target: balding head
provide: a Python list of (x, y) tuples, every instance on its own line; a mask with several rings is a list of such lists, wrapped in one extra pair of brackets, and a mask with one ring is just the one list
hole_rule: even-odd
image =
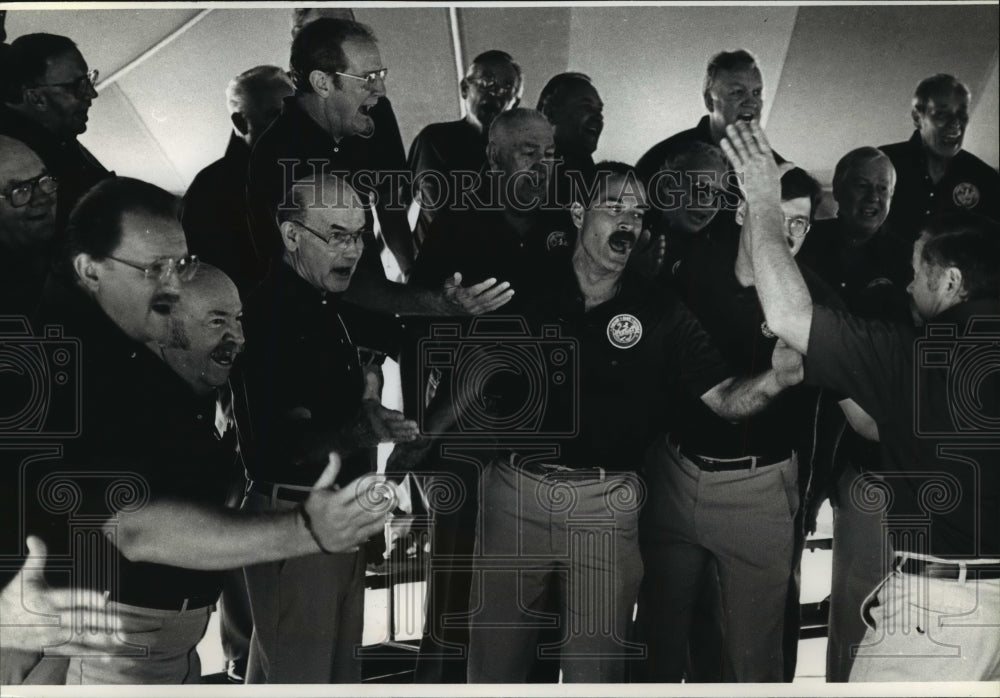
[(555, 146), (552, 126), (540, 113), (534, 110), (520, 108), (503, 112), (495, 118), (491, 126), (487, 154), (488, 163), (492, 171), (500, 174), (504, 180), (514, 180), (513, 186), (504, 186), (502, 190), (507, 198), (514, 198), (505, 202), (506, 206), (517, 205), (523, 208), (535, 208), (545, 195), (552, 161), (555, 155)]
[(338, 293), (346, 291), (364, 248), (362, 233), (368, 230), (365, 209), (357, 194), (344, 178), (325, 173), (318, 181), (310, 180), (294, 183), (284, 199), (290, 204), (280, 208), (277, 216), (285, 251), (282, 259), (317, 290)]
[(0, 248), (7, 250), (22, 249), (50, 241), (55, 233), (56, 182), (52, 179), (46, 179), (48, 173), (38, 155), (23, 143), (7, 136), (0, 135), (0, 201)]
[(227, 104), (235, 130), (248, 145), (253, 146), (257, 139), (281, 111), (283, 98), (294, 94), (290, 78), (278, 66), (256, 66), (238, 75), (231, 80), (226, 89)]
[(170, 343), (163, 351), (163, 358), (197, 393), (204, 394), (226, 383), (237, 355), (242, 351), (245, 341), (240, 320), (242, 308), (235, 284), (220, 269), (207, 265), (201, 265), (194, 277), (183, 285), (178, 303), (173, 308), (170, 317)]

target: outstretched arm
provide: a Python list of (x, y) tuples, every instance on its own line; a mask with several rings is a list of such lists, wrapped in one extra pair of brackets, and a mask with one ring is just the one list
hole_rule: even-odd
[(747, 199), (748, 211), (742, 234), (744, 238), (743, 245), (749, 239), (754, 282), (769, 329), (803, 355), (807, 352), (812, 316), (812, 298), (783, 234), (784, 223), (780, 203), (780, 176), (771, 149), (758, 123), (741, 122), (727, 127), (727, 137), (720, 144), (735, 169), (743, 175), (742, 187)]
[(772, 355), (772, 366), (771, 370), (752, 377), (726, 379), (701, 396), (702, 401), (719, 416), (732, 422), (738, 422), (764, 409), (774, 397), (786, 388), (801, 382), (803, 375), (802, 355), (792, 349), (779, 339)]

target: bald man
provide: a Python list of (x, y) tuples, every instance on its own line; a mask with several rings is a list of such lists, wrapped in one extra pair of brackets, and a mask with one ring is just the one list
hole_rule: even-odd
[(259, 137), (281, 111), (283, 97), (291, 96), (293, 89), (287, 74), (278, 67), (265, 65), (252, 68), (234, 77), (226, 88), (227, 104), (233, 128), (224, 156), (206, 167), (196, 175), (184, 198), (182, 223), (190, 250), (205, 262), (216, 265), (234, 280), (244, 296), (250, 291), (262, 272), (258, 266), (247, 221), (246, 180), (251, 150)]
[(57, 180), (50, 174), (37, 154), (22, 142), (0, 134), (0, 314), (31, 314), (38, 301), (51, 258), (55, 228)]
[[(256, 512), (296, 510), (317, 474), (324, 471), (331, 450), (344, 456), (342, 474), (366, 472), (371, 465), (364, 450), (380, 443), (414, 440), (417, 424), (365, 397), (364, 380), (356, 348), (339, 313), (343, 294), (347, 291), (363, 251), (367, 217), (361, 199), (342, 178), (327, 175), (319, 181), (294, 182), (277, 219), (284, 253), (248, 301), (245, 324), (249, 343), (243, 362), (251, 427), (240, 432), (250, 483), (244, 509)], [(247, 679), (251, 683), (359, 683), (361, 666), (353, 651), (361, 643), (364, 615), (364, 553), (357, 550), (247, 567), (246, 576), (254, 622)]]

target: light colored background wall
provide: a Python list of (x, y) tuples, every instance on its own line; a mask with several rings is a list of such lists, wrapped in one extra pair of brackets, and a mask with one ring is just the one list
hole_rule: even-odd
[[(515, 56), (526, 73), (523, 105), (533, 107), (544, 81), (560, 71), (575, 70), (590, 73), (606, 104), (606, 127), (596, 156), (634, 162), (651, 144), (696, 122), (704, 112), (700, 91), (705, 62), (715, 51), (745, 47), (757, 54), (765, 77), (765, 124), (775, 148), (828, 183), (836, 159), (852, 147), (903, 140), (910, 135), (909, 100), (917, 81), (936, 72), (953, 72), (973, 90), (972, 118), (965, 147), (995, 167), (1000, 164), (997, 27), (1000, 16), (997, 5), (889, 6), (595, 7), (477, 7), (456, 9), (463, 65), (480, 51), (500, 47)], [(181, 193), (198, 170), (222, 154), (229, 129), (222, 91), (231, 76), (256, 64), (269, 63), (287, 67), (292, 10), (285, 7), (266, 9), (212, 9), (198, 19), (202, 9), (107, 10), (10, 10), (7, 19), (8, 40), (38, 30), (74, 37), (88, 61), (105, 79), (191, 20), (198, 21), (160, 51), (114, 83), (103, 86), (82, 141), (107, 165), (121, 173), (146, 179)], [(356, 8), (357, 18), (374, 27), (390, 77), (388, 84), (406, 146), (426, 123), (459, 118), (455, 63), (448, 8)]]

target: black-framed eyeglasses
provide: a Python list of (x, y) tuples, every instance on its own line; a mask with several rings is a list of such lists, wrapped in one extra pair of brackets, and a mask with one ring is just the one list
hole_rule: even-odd
[(37, 86), (42, 87), (58, 87), (71, 90), (79, 99), (88, 96), (91, 90), (96, 90), (96, 86), (99, 74), (99, 70), (93, 69), (72, 81), (56, 83), (44, 83)]
[(50, 194), (57, 191), (59, 185), (57, 177), (44, 173), (32, 179), (14, 183), (5, 193), (0, 193), (0, 198), (6, 199), (12, 207), (22, 207), (30, 202), (35, 188), (46, 194)]
[(328, 247), (334, 249), (338, 248), (345, 249), (358, 244), (364, 245), (363, 235), (365, 231), (357, 231), (352, 233), (336, 231), (330, 233), (330, 238), (324, 236), (317, 231), (299, 221), (292, 221), (296, 224), (303, 228), (322, 241)]
[(809, 231), (811, 227), (811, 223), (809, 218), (805, 216), (797, 216), (789, 218), (785, 215), (784, 220), (786, 229), (791, 236), (796, 238), (800, 238), (806, 235)]
[(109, 255), (108, 258), (137, 270), (143, 273), (144, 278), (163, 282), (172, 274), (176, 274), (181, 281), (189, 281), (194, 275), (200, 263), (197, 255), (187, 255), (177, 259), (170, 257), (160, 258), (148, 265), (142, 265)]
[(516, 85), (511, 83), (500, 83), (494, 80), (488, 80), (476, 77), (467, 79), (468, 83), (474, 85), (481, 90), (495, 96), (506, 97), (512, 96), (516, 89)]
[(369, 72), (363, 75), (357, 75), (336, 71), (334, 71), (334, 74), (341, 76), (363, 81), (367, 89), (372, 90), (376, 89), (378, 80), (384, 81), (388, 72), (388, 68), (381, 68)]

